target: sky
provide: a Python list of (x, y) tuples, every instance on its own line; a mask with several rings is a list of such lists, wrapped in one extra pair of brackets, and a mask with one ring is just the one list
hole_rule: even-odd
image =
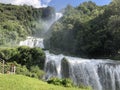
[(0, 0), (0, 3), (10, 4), (17, 5), (22, 5), (26, 4), (27, 5), (31, 5), (35, 7), (35, 8), (46, 7), (49, 5), (50, 6), (54, 7), (57, 11), (61, 10), (61, 9), (66, 7), (68, 4), (74, 6), (74, 7), (79, 5), (81, 3), (87, 1), (92, 1), (96, 3), (98, 5), (104, 5), (108, 4), (113, 0)]
[(55, 7), (57, 11), (58, 10), (59, 10), (63, 8), (67, 5), (69, 4), (75, 7), (76, 6), (77, 6), (81, 3), (85, 2), (86, 1), (92, 1), (96, 3), (98, 5), (105, 5), (109, 4), (112, 0), (50, 0), (52, 1), (48, 4), (51, 6)]

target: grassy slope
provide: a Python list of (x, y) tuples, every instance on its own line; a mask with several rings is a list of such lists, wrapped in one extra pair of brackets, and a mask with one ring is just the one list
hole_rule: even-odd
[(27, 76), (17, 75), (0, 75), (0, 90), (91, 90), (89, 89), (85, 89), (71, 88), (67, 88), (59, 86), (52, 85), (48, 84), (45, 82), (32, 78), (26, 77)]

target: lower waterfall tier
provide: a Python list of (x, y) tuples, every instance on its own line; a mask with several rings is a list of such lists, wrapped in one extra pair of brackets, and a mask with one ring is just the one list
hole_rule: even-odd
[[(74, 84), (79, 85), (91, 86), (94, 90), (120, 90), (120, 62), (116, 61), (108, 60), (104, 59), (86, 59), (74, 57), (67, 56), (61, 55), (63, 54), (57, 55), (49, 53), (49, 51), (45, 51), (46, 57), (45, 65), (44, 69), (46, 73), (44, 77), (45, 80), (50, 79), (52, 77), (67, 78), (71, 78), (73, 80)], [(43, 39), (44, 38), (38, 38), (28, 37), (27, 40), (23, 41), (20, 42), (20, 45), (25, 45), (31, 47), (37, 47), (44, 48)]]
[(91, 86), (94, 90), (120, 90), (120, 62), (116, 62), (111, 60), (103, 60), (87, 59), (72, 57), (62, 55), (58, 55), (50, 54), (49, 51), (46, 51), (46, 58), (45, 71), (46, 73), (45, 78), (48, 79), (51, 77), (67, 78), (71, 78), (73, 80), (74, 84), (79, 85)]

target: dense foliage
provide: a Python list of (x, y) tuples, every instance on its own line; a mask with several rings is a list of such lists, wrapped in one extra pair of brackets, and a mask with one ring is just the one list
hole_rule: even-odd
[[(16, 74), (19, 74), (26, 75), (31, 77), (42, 78), (44, 71), (43, 71), (45, 60), (45, 55), (43, 51), (39, 48), (30, 48), (25, 46), (13, 48), (19, 41), (24, 39), (28, 36), (30, 35), (35, 36), (39, 35), (39, 36), (43, 33), (44, 29), (44, 24), (52, 18), (54, 17), (55, 13), (54, 8), (47, 6), (49, 7), (43, 8), (35, 8), (31, 6), (23, 5), (24, 6), (19, 6), (8, 4), (1, 4), (0, 2), (0, 60), (2, 59), (5, 60), (5, 68), (4, 72), (7, 73), (8, 73), (12, 64), (16, 66)], [(1, 74), (3, 69), (1, 68), (2, 64), (0, 61), (0, 63), (0, 72)], [(8, 47), (11, 46), (13, 47), (11, 48)]]
[(49, 79), (47, 82), (47, 83), (61, 86), (68, 87), (76, 87), (84, 89), (90, 89), (91, 90), (91, 87), (82, 85), (76, 86), (71, 79), (67, 78), (59, 79), (61, 78), (52, 77), (54, 78)]
[(103, 6), (98, 6), (94, 3), (90, 1), (82, 3), (77, 7), (75, 7), (75, 8), (69, 5), (65, 8), (64, 12), (64, 16), (57, 22), (51, 27), (51, 32), (52, 34), (49, 40), (49, 44), (47, 47), (54, 50), (59, 50), (81, 56), (94, 57), (109, 57), (114, 56), (119, 54), (120, 46), (120, 4), (118, 0), (113, 0), (109, 5)]
[(42, 21), (45, 20), (47, 20), (53, 17), (54, 13), (54, 9), (52, 7), (42, 8), (34, 8), (31, 6), (23, 5), (25, 6), (19, 6), (7, 4), (0, 4), (0, 46), (3, 45), (4, 45), (8, 46), (12, 44), (13, 45), (14, 45), (20, 40), (25, 38), (26, 36), (31, 35), (35, 35), (36, 33), (39, 34), (41, 33), (43, 29), (43, 25)]
[(4, 73), (8, 73), (12, 71), (10, 69), (12, 65), (16, 66), (16, 74), (20, 74), (25, 75), (30, 77), (39, 78), (37, 79), (42, 79), (42, 78), (44, 74), (43, 68), (44, 68), (45, 59), (45, 55), (43, 51), (39, 48), (31, 48), (24, 46), (20, 47), (12, 48), (0, 48), (0, 73), (2, 73), (3, 72), (2, 61), (1, 59), (5, 60), (4, 71)]
[(6, 62), (11, 62), (15, 61), (19, 64), (23, 65), (27, 65), (25, 66), (30, 69), (31, 65), (32, 66), (38, 65), (39, 67), (39, 68), (43, 69), (44, 67), (45, 59), (45, 55), (43, 51), (39, 48), (31, 48), (24, 46), (20, 47), (14, 48), (0, 48), (0, 58), (4, 59)]
[[(4, 73), (7, 74), (14, 74), (14, 72), (11, 72), (11, 65), (15, 65), (16, 68), (15, 73), (16, 74), (28, 76), (33, 78), (42, 79), (43, 79), (43, 75), (45, 74), (44, 71), (37, 66), (30, 66), (30, 69), (29, 69), (24, 65), (18, 64), (15, 62), (5, 62), (4, 69)], [(2, 68), (3, 64), (2, 61), (1, 63), (0, 61), (0, 73), (3, 73), (3, 66)]]
[(52, 78), (46, 82), (50, 83), (48, 84), (60, 85), (66, 87), (72, 87), (73, 85), (73, 84), (72, 80), (67, 78), (63, 79), (56, 78)]

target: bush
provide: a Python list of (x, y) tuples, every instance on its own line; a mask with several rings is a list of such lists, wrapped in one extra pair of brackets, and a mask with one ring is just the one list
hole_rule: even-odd
[(52, 78), (46, 82), (50, 83), (48, 84), (60, 85), (62, 84), (62, 80), (57, 78)]
[(34, 47), (36, 48), (30, 48), (26, 46), (20, 46), (22, 47), (12, 48), (0, 48), (0, 58), (1, 58), (7, 61), (7, 62), (11, 62), (15, 61), (19, 64), (24, 65), (29, 69), (30, 69), (30, 66), (34, 65), (38, 65), (40, 69), (43, 69), (44, 67), (45, 59), (45, 55), (43, 51), (41, 50), (43, 49), (38, 48)]
[(30, 69), (31, 74), (32, 73), (31, 77), (36, 77), (34, 78), (42, 79), (43, 75), (45, 74), (43, 70), (42, 70), (37, 66), (32, 66)]
[(71, 79), (66, 78), (64, 79), (55, 78), (51, 78), (51, 79), (47, 81), (47, 83), (56, 85), (60, 85), (66, 87), (73, 87), (73, 83)]
[[(11, 66), (11, 65), (15, 65), (16, 67), (16, 72), (14, 73), (27, 76), (39, 79), (42, 79), (44, 74), (44, 71), (42, 70), (37, 66), (31, 66), (29, 70), (24, 64), (23, 66), (19, 64), (18, 64), (15, 62), (8, 62), (10, 63), (5, 62), (4, 68), (4, 73), (10, 73), (11, 69), (10, 70)], [(2, 62), (0, 62), (0, 73), (2, 73), (3, 71)]]
[(21, 64), (16, 64), (16, 68), (17, 66), (16, 70), (16, 74), (19, 74), (31, 77), (39, 79), (43, 79), (42, 78), (44, 74), (44, 71), (42, 70), (37, 66), (31, 66), (29, 70), (25, 65), (23, 66), (19, 65)]
[(16, 67), (16, 74), (19, 74), (27, 76), (31, 76), (31, 73), (30, 72), (25, 65), (23, 66), (19, 64), (15, 63), (14, 63)]
[(67, 78), (63, 79), (62, 82), (63, 86), (68, 87), (72, 87), (73, 85), (72, 80)]

